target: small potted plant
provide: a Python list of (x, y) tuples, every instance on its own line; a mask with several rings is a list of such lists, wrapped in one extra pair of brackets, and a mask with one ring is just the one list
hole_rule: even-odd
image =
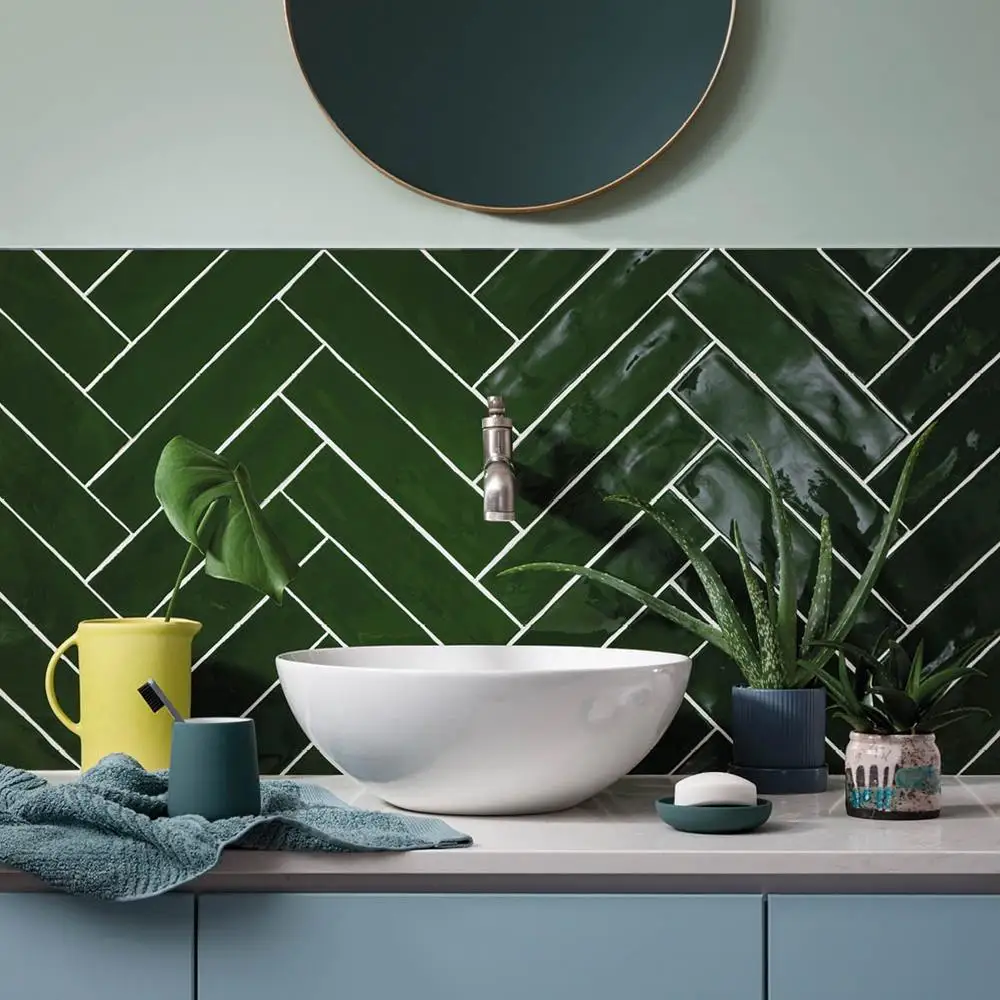
[[(968, 664), (995, 638), (996, 632), (925, 664), (923, 640), (916, 644), (912, 658), (898, 641), (882, 635), (870, 652), (844, 642), (825, 644), (836, 650), (838, 672), (822, 671), (817, 675), (829, 694), (833, 713), (851, 726), (845, 761), (845, 804), (848, 815), (861, 818), (906, 820), (932, 818), (940, 815), (941, 758), (936, 742), (935, 731), (975, 714), (989, 714), (986, 709), (960, 705), (961, 688), (971, 677), (983, 674)], [(854, 662), (853, 677), (848, 666), (847, 656)]]
[(766, 793), (818, 792), (826, 788), (825, 741), (826, 691), (816, 678), (835, 650), (819, 643), (844, 642), (868, 599), (890, 547), (918, 455), (931, 428), (927, 429), (911, 447), (868, 563), (837, 615), (830, 617), (832, 546), (829, 519), (822, 518), (815, 581), (806, 621), (800, 626), (797, 614), (798, 582), (793, 561), (790, 523), (773, 468), (756, 442), (751, 442), (769, 491), (772, 527), (777, 551), (773, 563), (763, 559), (759, 578), (748, 557), (737, 523), (732, 524), (732, 543), (738, 555), (752, 614), (745, 620), (711, 561), (684, 528), (666, 511), (624, 494), (605, 498), (645, 512), (672, 536), (692, 565), (708, 597), (714, 621), (706, 621), (612, 575), (583, 566), (552, 562), (529, 563), (505, 570), (503, 574), (542, 570), (573, 574), (614, 589), (720, 649), (736, 663), (748, 685), (733, 688), (732, 719), (734, 769)]

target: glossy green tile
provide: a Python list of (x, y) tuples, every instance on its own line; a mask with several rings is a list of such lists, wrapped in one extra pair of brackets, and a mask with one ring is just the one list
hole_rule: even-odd
[[(695, 657), (687, 692), (694, 701), (728, 733), (731, 721), (731, 691), (733, 686), (746, 684), (738, 669), (727, 657), (714, 647), (708, 645)], [(672, 594), (670, 598), (683, 607), (683, 600)]]
[(867, 289), (898, 260), (907, 252), (899, 247), (890, 249), (830, 249), (826, 251), (854, 280), (861, 287)]
[(36, 254), (30, 251), (0, 250), (0, 310), (73, 378), (86, 383), (125, 347), (126, 343), (85, 300)]
[(357, 474), (331, 451), (325, 451), (297, 478), (287, 491), (291, 498), (310, 512), (328, 534), (339, 539), (346, 549), (358, 559), (406, 605), (418, 619), (432, 629), (443, 642), (506, 642), (518, 627), (467, 578), (456, 572), (452, 563), (371, 490)]
[(525, 333), (541, 319), (557, 301), (599, 261), (605, 252), (598, 250), (537, 250), (525, 249), (520, 251), (492, 277), (477, 294), (480, 298), (499, 319), (519, 335)]
[[(760, 445), (778, 473), (782, 475), (788, 494), (817, 526), (822, 513), (829, 513), (834, 530), (841, 532), (845, 538), (874, 539), (881, 524), (881, 510), (861, 483), (819, 449), (812, 441), (720, 352), (712, 352), (682, 384), (678, 394), (713, 430), (745, 456), (752, 454), (749, 440), (752, 436)], [(855, 565), (866, 562), (867, 553), (858, 551), (857, 545), (844, 544), (844, 552)]]
[(555, 504), (550, 513), (524, 534), (485, 579), (492, 591), (523, 621), (537, 613), (565, 581), (546, 574), (527, 574), (498, 578), (496, 572), (516, 564), (540, 560), (552, 560), (579, 564), (591, 560), (635, 514), (629, 508), (601, 502), (605, 495), (624, 492), (649, 500), (656, 496), (706, 442), (704, 431), (668, 398), (651, 411), (616, 448)]
[(92, 568), (127, 535), (126, 529), (107, 512), (79, 482), (73, 479), (20, 428), (0, 411), (0, 497), (51, 544), (71, 565), (84, 572)]
[(676, 769), (712, 731), (711, 727), (689, 702), (683, 701), (671, 724), (667, 734), (651, 752), (631, 771), (635, 774), (645, 774), (660, 775), (673, 773)]
[[(277, 681), (275, 657), (281, 653), (311, 647), (323, 634), (312, 618), (294, 601), (289, 600), (280, 607), (269, 602), (246, 621), (239, 630), (219, 645), (194, 671), (192, 677), (192, 713), (196, 716), (224, 716), (233, 714), (233, 705), (248, 708), (262, 697)], [(262, 772), (269, 773), (261, 759)]]
[[(7, 704), (0, 700), (0, 759), (8, 766), (40, 770), (64, 770), (73, 768), (73, 764), (55, 750), (47, 740), (19, 714)], [(69, 751), (74, 760), (78, 760), (78, 747)]]
[(292, 765), (288, 772), (292, 775), (315, 776), (341, 773), (314, 747), (312, 747)]
[[(923, 517), (986, 461), (1000, 445), (1000, 423), (994, 417), (1000, 404), (1000, 364), (972, 383), (964, 386), (961, 396), (953, 400), (935, 421), (935, 427), (924, 447), (915, 469), (903, 515), (904, 523), (909, 525)], [(872, 485), (883, 498), (890, 497), (906, 457), (904, 450), (873, 478)]]
[(127, 252), (115, 249), (103, 250), (72, 250), (44, 250), (45, 255), (82, 291), (87, 290)]
[(679, 773), (687, 774), (698, 773), (706, 771), (727, 771), (732, 761), (732, 746), (720, 733), (714, 732), (706, 742), (696, 749), (684, 763)]
[(279, 774), (291, 763), (307, 742), (307, 738), (296, 721), (279, 686), (273, 690), (249, 714), (254, 720), (258, 746), (258, 756), (261, 773), (270, 774)]
[[(284, 393), (289, 401), (307, 415), (329, 439), (335, 441), (358, 467), (469, 569), (476, 573), (492, 556), (500, 544), (513, 534), (512, 526), (483, 521), (482, 496), (468, 480), (455, 471), (346, 368), (326, 352), (314, 360)], [(477, 431), (475, 423), (469, 426), (470, 437)]]
[(301, 569), (293, 585), (294, 592), (339, 639), (350, 646), (390, 644), (427, 644), (432, 641), (425, 630), (382, 589), (333, 543), (329, 542)]
[(173, 300), (183, 301), (182, 291), (221, 253), (216, 250), (138, 250), (133, 252), (103, 280), (91, 294), (91, 299), (130, 337), (136, 336), (146, 329)]
[(946, 402), (965, 387), (1000, 350), (1000, 332), (997, 328), (996, 310), (1000, 295), (1000, 268), (996, 268), (965, 296), (929, 330), (911, 345), (889, 369), (872, 383), (872, 389), (907, 426), (915, 428), (927, 420)]
[(475, 290), (512, 252), (505, 249), (435, 249), (430, 251), (432, 255), (462, 286), (471, 291)]
[(593, 368), (576, 388), (515, 445), (515, 455), (528, 506), (519, 515), (520, 524), (527, 525), (567, 481), (580, 472), (663, 392), (669, 381), (707, 344), (707, 337), (674, 303), (663, 301), (601, 362)]
[(667, 292), (669, 288), (698, 257), (699, 251), (681, 250), (623, 250), (617, 252), (592, 275), (573, 296), (552, 313), (511, 355), (491, 373), (482, 386), (484, 393), (504, 395), (517, 426), (524, 426), (532, 420), (569, 384)]
[(252, 250), (229, 252), (155, 327), (98, 382), (92, 394), (119, 422), (134, 432), (157, 414), (233, 337), (306, 265), (312, 255), (306, 251)]
[[(156, 505), (152, 490), (153, 475), (160, 452), (170, 438), (180, 433), (210, 448), (217, 448), (318, 351), (316, 340), (278, 304), (273, 304), (249, 327), (240, 339), (206, 372), (170, 401), (165, 410), (94, 483), (94, 491), (124, 520), (135, 528), (151, 514)], [(248, 465), (253, 475), (260, 449), (281, 456), (287, 444), (278, 436), (261, 441)]]
[(960, 249), (929, 248), (912, 250), (873, 291), (874, 296), (909, 330), (916, 335), (953, 299), (997, 257), (998, 249)]
[(867, 394), (830, 360), (720, 253), (710, 255), (678, 292), (678, 298), (779, 398), (855, 468), (869, 470), (904, 436), (902, 430), (881, 410)]
[(418, 251), (336, 250), (335, 257), (426, 345), (463, 378), (473, 381), (496, 356), (511, 345), (511, 339), (471, 298), (458, 288), (430, 261)]
[(61, 374), (0, 315), (0, 357), (4, 358), (0, 370), (0, 404), (64, 465), (80, 478), (84, 480), (125, 443), (126, 435)]
[(815, 250), (737, 250), (731, 254), (797, 320), (856, 375), (866, 380), (875, 374), (906, 341), (904, 335), (860, 292)]
[(436, 362), (420, 345), (327, 257), (319, 260), (282, 298), (335, 351), (377, 391), (468, 474), (475, 476), (482, 467), (482, 449), (478, 430), (485, 404)]

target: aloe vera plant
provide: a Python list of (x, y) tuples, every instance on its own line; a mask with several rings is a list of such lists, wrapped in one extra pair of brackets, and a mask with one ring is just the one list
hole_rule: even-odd
[(170, 620), (180, 587), (191, 563), (197, 554), (204, 556), (206, 575), (246, 585), (281, 603), (284, 589), (293, 577), (296, 568), (253, 494), (248, 472), (242, 464), (233, 464), (215, 453), (181, 436), (170, 439), (161, 454), (154, 475), (154, 491), (171, 525), (189, 543), (166, 608), (165, 619)]
[[(1000, 632), (974, 640), (962, 648), (925, 664), (923, 640), (917, 642), (912, 658), (900, 643), (883, 634), (869, 652), (847, 642), (819, 642), (836, 653), (838, 672), (821, 671), (817, 676), (826, 689), (834, 715), (846, 721), (854, 732), (887, 735), (930, 733), (976, 714), (990, 715), (986, 709), (957, 704), (962, 685), (983, 673), (968, 665)], [(853, 676), (847, 664), (848, 656), (854, 662)]]
[(714, 621), (703, 620), (615, 576), (589, 567), (557, 562), (536, 562), (508, 568), (501, 575), (530, 571), (548, 571), (576, 575), (615, 590), (720, 649), (734, 661), (751, 687), (776, 689), (802, 687), (813, 683), (835, 651), (827, 643), (844, 642), (868, 599), (888, 554), (917, 459), (930, 431), (930, 427), (912, 444), (866, 567), (836, 616), (830, 613), (833, 554), (829, 518), (821, 518), (820, 541), (812, 597), (804, 625), (800, 629), (797, 614), (798, 581), (793, 561), (790, 522), (773, 469), (756, 441), (750, 441), (768, 488), (772, 527), (777, 549), (773, 563), (764, 558), (761, 568), (763, 581), (757, 578), (735, 522), (732, 528), (732, 541), (738, 555), (752, 614), (745, 622), (714, 565), (680, 523), (666, 511), (627, 495), (611, 495), (604, 499), (643, 511), (665, 530), (681, 548), (697, 574), (708, 597)]

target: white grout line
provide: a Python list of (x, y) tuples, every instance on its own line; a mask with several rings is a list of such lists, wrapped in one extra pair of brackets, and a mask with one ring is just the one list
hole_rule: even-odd
[(705, 736), (667, 773), (671, 776), (680, 773), (683, 767), (698, 751), (722, 730), (713, 727), (709, 729)]
[(178, 302), (217, 264), (228, 251), (223, 250), (215, 257), (197, 274), (166, 304), (152, 321), (118, 354), (96, 375), (86, 387), (88, 392), (92, 390), (105, 375), (117, 366), (119, 362), (131, 352)]
[(809, 340), (819, 353), (826, 357), (855, 388), (859, 389), (867, 400), (873, 403), (882, 413), (889, 420), (906, 434), (906, 428), (878, 397), (869, 391), (863, 381), (853, 372), (801, 322), (758, 280), (726, 250), (720, 250), (720, 254), (730, 261), (757, 290)]
[(76, 284), (51, 260), (41, 250), (35, 249), (34, 253), (40, 259), (70, 287), (78, 297), (116, 333), (123, 340), (128, 344), (129, 338), (96, 304), (92, 302)]
[(991, 359), (954, 392), (905, 439), (896, 446), (877, 464), (865, 478), (866, 485), (882, 471), (918, 437), (974, 385), (989, 370), (1000, 360), (1000, 352)]
[(913, 335), (875, 298), (869, 294), (853, 277), (821, 248), (816, 248), (816, 252), (823, 258), (825, 262), (839, 273), (869, 304), (873, 308), (901, 334), (907, 342), (911, 340)]
[[(531, 619), (522, 626), (519, 632), (508, 641), (507, 645), (516, 644), (572, 587), (578, 583), (581, 578), (577, 576), (571, 576), (569, 580), (561, 587)], [(644, 511), (639, 511), (633, 516), (583, 565), (589, 567), (593, 566), (598, 561), (645, 516)], [(670, 489), (678, 481), (696, 465), (712, 446), (711, 441), (687, 461), (652, 498), (649, 503), (654, 506)], [(686, 563), (668, 580), (667, 586), (687, 567)]]
[(419, 252), (440, 271), (453, 284), (458, 288), (461, 293), (467, 297), (490, 319), (514, 341), (518, 341), (517, 335), (510, 330), (508, 326), (504, 323), (482, 302), (471, 293), (441, 264), (425, 249)]
[(255, 708), (259, 706), (274, 690), (280, 686), (280, 679), (275, 679), (244, 711), (240, 713), (240, 717), (244, 718), (249, 716)]
[(178, 391), (151, 417), (145, 423), (128, 442), (124, 445), (91, 476), (86, 485), (90, 486), (106, 472), (159, 418), (192, 385), (266, 312), (323, 254), (323, 250), (316, 254), (249, 319), (229, 340), (224, 343), (194, 375), (190, 377)]
[(503, 268), (516, 254), (519, 250), (512, 250), (487, 274), (471, 292), (472, 296), (476, 296)]
[(292, 768), (299, 762), (314, 745), (310, 742), (278, 773), (281, 775), (287, 775)]
[(914, 620), (907, 625), (897, 638), (899, 642), (908, 635), (954, 592), (958, 588), (1000, 549), (1000, 541), (997, 541), (985, 552), (964, 572), (933, 600)]
[(666, 386), (593, 458), (581, 469), (572, 476), (527, 526), (521, 535), (511, 538), (482, 569), (477, 575), (477, 579), (481, 579), (503, 559), (516, 545), (527, 534), (549, 514), (553, 507), (569, 493), (596, 466), (602, 461), (670, 394), (675, 385), (679, 383), (713, 346), (708, 344), (704, 349), (691, 358)]
[(123, 426), (100, 404), (89, 395), (85, 387), (66, 370), (18, 323), (5, 311), (0, 307), (0, 315), (10, 323), (52, 366), (58, 372), (71, 383), (76, 390), (113, 426), (124, 436), (128, 439), (129, 435)]
[[(54, 652), (57, 647), (55, 643), (51, 642), (37, 626), (2, 592), (0, 592), (0, 599), (42, 644), (48, 648), (50, 652)], [(74, 672), (78, 673), (78, 666), (64, 653), (60, 656), (60, 661), (68, 665)]]
[(133, 251), (131, 249), (127, 249), (101, 274), (83, 291), (83, 296), (88, 296), (116, 269), (130, 256)]
[[(621, 333), (595, 358), (554, 397), (550, 401), (546, 406), (527, 426), (523, 428), (513, 446), (515, 452), (523, 442), (563, 400), (567, 397), (604, 361), (660, 306), (701, 263), (711, 251), (706, 251), (628, 327)], [(699, 360), (702, 355), (708, 351), (702, 351), (699, 355)]]
[(867, 382), (865, 386), (870, 387), (906, 354), (931, 330), (944, 315), (948, 312), (963, 298), (1000, 263), (999, 255), (981, 272), (973, 279), (930, 320), (913, 336), (912, 340), (905, 344), (890, 358), (881, 367)]
[(342, 640), (336, 632), (331, 628), (289, 587), (286, 592), (333, 640), (343, 647), (347, 647), (348, 644)]
[(7, 705), (27, 722), (63, 757), (75, 767), (79, 768), (79, 763), (7, 693), (4, 689), (0, 687), (0, 697)]
[(908, 248), (888, 266), (882, 273), (878, 275), (872, 283), (864, 289), (866, 294), (870, 295), (873, 289), (905, 259), (911, 252), (912, 248)]
[(0, 411), (13, 423), (75, 483), (107, 514), (126, 531), (130, 531), (128, 525), (122, 520), (67, 467), (46, 445), (0, 402)]
[[(962, 775), (1000, 739), (1000, 729), (957, 771), (957, 775)], [(967, 668), (972, 669), (995, 648), (1000, 644), (1000, 636), (999, 636), (989, 643), (968, 663)]]
[(81, 573), (49, 542), (27, 521), (2, 497), (0, 497), (0, 505), (11, 513), (14, 517), (36, 540), (68, 570), (75, 579), (79, 582), (110, 611), (113, 616), (119, 617), (119, 614), (105, 598), (92, 587)]
[(442, 545), (370, 476), (303, 411), (286, 397), (282, 396), (282, 400), (313, 432), (415, 531), (442, 556), (447, 560), (449, 564), (518, 627), (522, 626), (516, 617)]
[(937, 503), (917, 522), (912, 526), (906, 536), (897, 540), (888, 550), (887, 557), (891, 557), (917, 530), (927, 522), (940, 510), (948, 504), (1000, 454), (1000, 446), (991, 452), (984, 460)]
[(320, 523), (313, 518), (301, 505), (290, 496), (283, 493), (284, 498), (299, 514), (319, 532), (324, 539), (338, 549), (362, 574), (427, 635), (435, 644), (444, 645), (430, 628), (426, 625), (382, 583), (380, 579), (349, 551), (342, 543), (327, 532)]
[(783, 413), (835, 464), (860, 486), (865, 487), (870, 494), (873, 501), (884, 510), (888, 510), (888, 506), (866, 483), (851, 466), (814, 430), (800, 417), (723, 343), (690, 309), (673, 295), (672, 300), (701, 328), (710, 339), (732, 362), (737, 369), (763, 393), (772, 404)]
[(295, 310), (281, 299), (280, 304), (315, 338), (320, 345), (319, 353), (324, 350), (331, 354), (345, 369), (359, 381), (397, 417), (418, 438), (453, 472), (467, 485), (482, 497), (484, 491), (474, 482), (410, 420), (393, 404), (384, 396), (356, 369), (348, 362), (330, 345)]
[(546, 319), (586, 282), (616, 251), (608, 250), (575, 282), (550, 306), (539, 320), (523, 335), (518, 343), (513, 344), (492, 363), (475, 382), (473, 386), (477, 387), (513, 353), (519, 345), (544, 323)]
[(323, 251), (344, 273), (353, 282), (377, 305), (391, 318), (440, 366), (469, 392), (473, 394), (485, 407), (487, 398), (473, 386), (469, 385), (450, 365), (427, 344), (362, 282), (341, 262), (330, 251)]
[[(718, 436), (712, 427), (681, 397), (672, 392), (672, 398), (712, 439), (712, 443), (716, 443), (732, 456), (743, 471), (756, 480), (766, 492), (768, 486), (762, 474), (754, 467), (726, 440)], [(815, 540), (819, 540), (819, 530), (812, 525), (806, 516), (793, 505), (785, 501), (783, 505), (787, 513)], [(833, 557), (840, 564), (856, 579), (860, 578), (861, 573), (845, 558), (835, 546), (833, 550)], [(891, 614), (902, 623), (904, 618), (874, 588), (871, 595)]]

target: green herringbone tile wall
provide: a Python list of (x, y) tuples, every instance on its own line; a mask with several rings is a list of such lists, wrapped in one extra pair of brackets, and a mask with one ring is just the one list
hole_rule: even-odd
[[(274, 653), (319, 644), (507, 642), (648, 646), (695, 653), (696, 665), (683, 711), (642, 769), (661, 772), (722, 764), (728, 756), (729, 690), (738, 674), (721, 656), (607, 591), (543, 574), (498, 580), (496, 570), (533, 558), (596, 564), (701, 609), (703, 595), (679, 551), (646, 523), (600, 503), (601, 494), (625, 490), (676, 507), (723, 567), (735, 568), (726, 535), (734, 518), (752, 540), (766, 512), (762, 486), (747, 457), (749, 436), (759, 439), (788, 486), (801, 561), (813, 558), (820, 513), (832, 517), (840, 587), (847, 587), (862, 565), (910, 440), (932, 420), (939, 424), (920, 467), (901, 532), (858, 638), (870, 638), (885, 626), (926, 636), (930, 651), (1000, 625), (995, 598), (1000, 581), (1000, 333), (1000, 257), (991, 249), (858, 250), (80, 251), (0, 251), (0, 761), (38, 769), (74, 765), (79, 745), (53, 718), (43, 695), (42, 671), (52, 649), (84, 617), (160, 613), (184, 548), (157, 510), (150, 481), (159, 449), (178, 432), (246, 461), (261, 497), (303, 567), (281, 609), (241, 588), (196, 575), (183, 590), (181, 611), (205, 622), (195, 653), (195, 712), (251, 715), (256, 721), (265, 772), (330, 770), (297, 729), (275, 680)], [(523, 493), (516, 525), (481, 520), (479, 425), (487, 393), (503, 393), (517, 429), (516, 456)], [(988, 674), (968, 692), (998, 715), (941, 733), (946, 770), (1000, 771), (1000, 651), (990, 648), (979, 664)], [(65, 668), (59, 694), (73, 711), (75, 676)], [(831, 764), (845, 734), (831, 728)]]

